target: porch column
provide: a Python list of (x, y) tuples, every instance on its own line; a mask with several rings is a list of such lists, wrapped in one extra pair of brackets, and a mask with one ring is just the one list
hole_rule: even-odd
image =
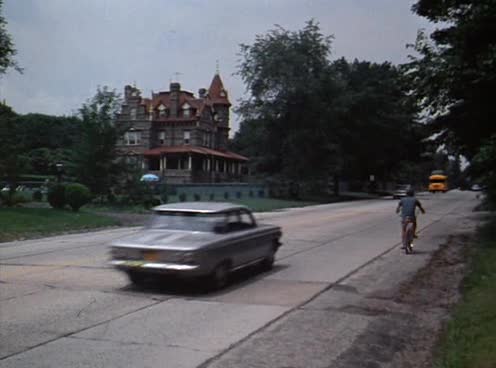
[(161, 173), (163, 170), (163, 160), (161, 156), (159, 158), (159, 169)]
[(207, 171), (211, 171), (211, 158), (207, 158)]
[(190, 153), (188, 156), (188, 170), (191, 171), (192, 169), (192, 156)]
[(216, 159), (215, 162), (215, 171), (218, 172), (219, 172), (219, 160)]

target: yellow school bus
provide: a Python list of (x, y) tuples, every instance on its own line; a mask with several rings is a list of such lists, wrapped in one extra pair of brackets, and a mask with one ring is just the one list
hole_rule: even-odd
[(448, 189), (448, 177), (441, 172), (432, 172), (431, 176), (429, 178), (429, 186), (428, 188), (430, 193), (439, 192), (446, 192)]

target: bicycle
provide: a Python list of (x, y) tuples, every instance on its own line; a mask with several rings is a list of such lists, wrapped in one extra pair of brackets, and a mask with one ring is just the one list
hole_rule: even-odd
[(413, 253), (413, 249), (414, 229), (415, 225), (414, 220), (412, 217), (406, 217), (404, 220), (402, 241), (404, 250), (406, 254), (410, 254)]

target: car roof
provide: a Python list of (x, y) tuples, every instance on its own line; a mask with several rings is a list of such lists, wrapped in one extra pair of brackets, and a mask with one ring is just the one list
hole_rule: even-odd
[(217, 213), (224, 212), (229, 210), (242, 209), (248, 209), (247, 207), (239, 204), (230, 203), (226, 202), (180, 202), (178, 203), (168, 204), (157, 206), (152, 209), (153, 211), (162, 212), (187, 212), (189, 213), (193, 212), (200, 213)]

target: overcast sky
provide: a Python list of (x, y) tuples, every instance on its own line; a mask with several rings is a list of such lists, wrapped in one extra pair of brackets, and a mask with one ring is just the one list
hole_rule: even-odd
[[(326, 35), (334, 35), (331, 59), (341, 57), (378, 62), (390, 61), (396, 64), (406, 62), (409, 51), (405, 44), (414, 42), (417, 30), (431, 27), (425, 20), (414, 15), (410, 9), (415, 1), (407, 0), (118, 0), (4, 0), (3, 14), (8, 23), (7, 28), (13, 39), (18, 52), (17, 61), (24, 70), (22, 75), (11, 70), (0, 79), (0, 96), (19, 113), (35, 112), (58, 115), (73, 114), (83, 102), (94, 94), (98, 85), (107, 85), (122, 93), (124, 85), (135, 83), (146, 98), (154, 91), (166, 91), (171, 81), (178, 79), (183, 88), (196, 94), (199, 88), (208, 87), (215, 73), (217, 59), (221, 77), (235, 107), (246, 90), (240, 78), (232, 73), (237, 72), (239, 43), (252, 44), (257, 34), (264, 34), (276, 24), (293, 31), (302, 29), (307, 21), (313, 18), (320, 23), (321, 30)], [(232, 123), (233, 132), (238, 129), (235, 116)]]

